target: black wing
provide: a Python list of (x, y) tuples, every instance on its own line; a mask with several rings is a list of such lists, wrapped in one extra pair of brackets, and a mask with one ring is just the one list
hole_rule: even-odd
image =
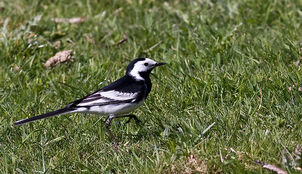
[(67, 105), (68, 108), (81, 107), (99, 106), (111, 104), (134, 102), (140, 101), (141, 99), (145, 97), (147, 89), (145, 83), (141, 81), (137, 81), (134, 79), (126, 75), (120, 79), (114, 82), (109, 85), (102, 88), (86, 96)]

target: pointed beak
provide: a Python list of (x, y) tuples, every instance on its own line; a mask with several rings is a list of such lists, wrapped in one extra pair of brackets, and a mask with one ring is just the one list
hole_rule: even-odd
[(155, 67), (167, 64), (163, 62), (159, 62), (155, 64)]

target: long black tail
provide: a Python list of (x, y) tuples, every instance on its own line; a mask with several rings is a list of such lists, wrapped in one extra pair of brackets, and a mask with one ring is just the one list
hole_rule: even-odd
[(74, 109), (68, 108), (63, 108), (61, 109), (47, 113), (40, 115), (25, 119), (21, 120), (18, 121), (13, 124), (15, 125), (19, 125), (30, 122), (37, 120), (39, 120), (45, 118), (54, 116), (64, 114), (69, 113), (73, 111), (74, 111)]

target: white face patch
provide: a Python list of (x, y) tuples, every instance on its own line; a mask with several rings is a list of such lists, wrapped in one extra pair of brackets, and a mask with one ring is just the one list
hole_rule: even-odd
[(154, 61), (148, 58), (144, 58), (146, 59), (143, 61), (139, 61), (135, 63), (133, 68), (130, 72), (130, 76), (131, 75), (137, 79), (138, 80), (143, 80), (145, 79), (141, 77), (139, 73), (140, 72), (146, 72), (154, 68), (154, 67), (157, 62)]

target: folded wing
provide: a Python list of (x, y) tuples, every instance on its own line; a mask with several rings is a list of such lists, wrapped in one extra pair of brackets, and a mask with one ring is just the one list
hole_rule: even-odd
[(101, 89), (81, 99), (75, 101), (67, 105), (68, 108), (86, 107), (97, 106), (102, 106), (106, 105), (115, 104), (129, 103), (136, 102), (144, 98), (146, 94), (146, 84), (143, 82), (138, 82), (134, 80), (134, 79), (127, 76), (125, 76), (120, 79)]
[(141, 93), (141, 92), (130, 93), (126, 93), (113, 90), (109, 91), (100, 91), (93, 94), (84, 98), (79, 102), (78, 103), (74, 103), (73, 106), (80, 107), (81, 107), (102, 106), (112, 104), (128, 103), (135, 102)]

